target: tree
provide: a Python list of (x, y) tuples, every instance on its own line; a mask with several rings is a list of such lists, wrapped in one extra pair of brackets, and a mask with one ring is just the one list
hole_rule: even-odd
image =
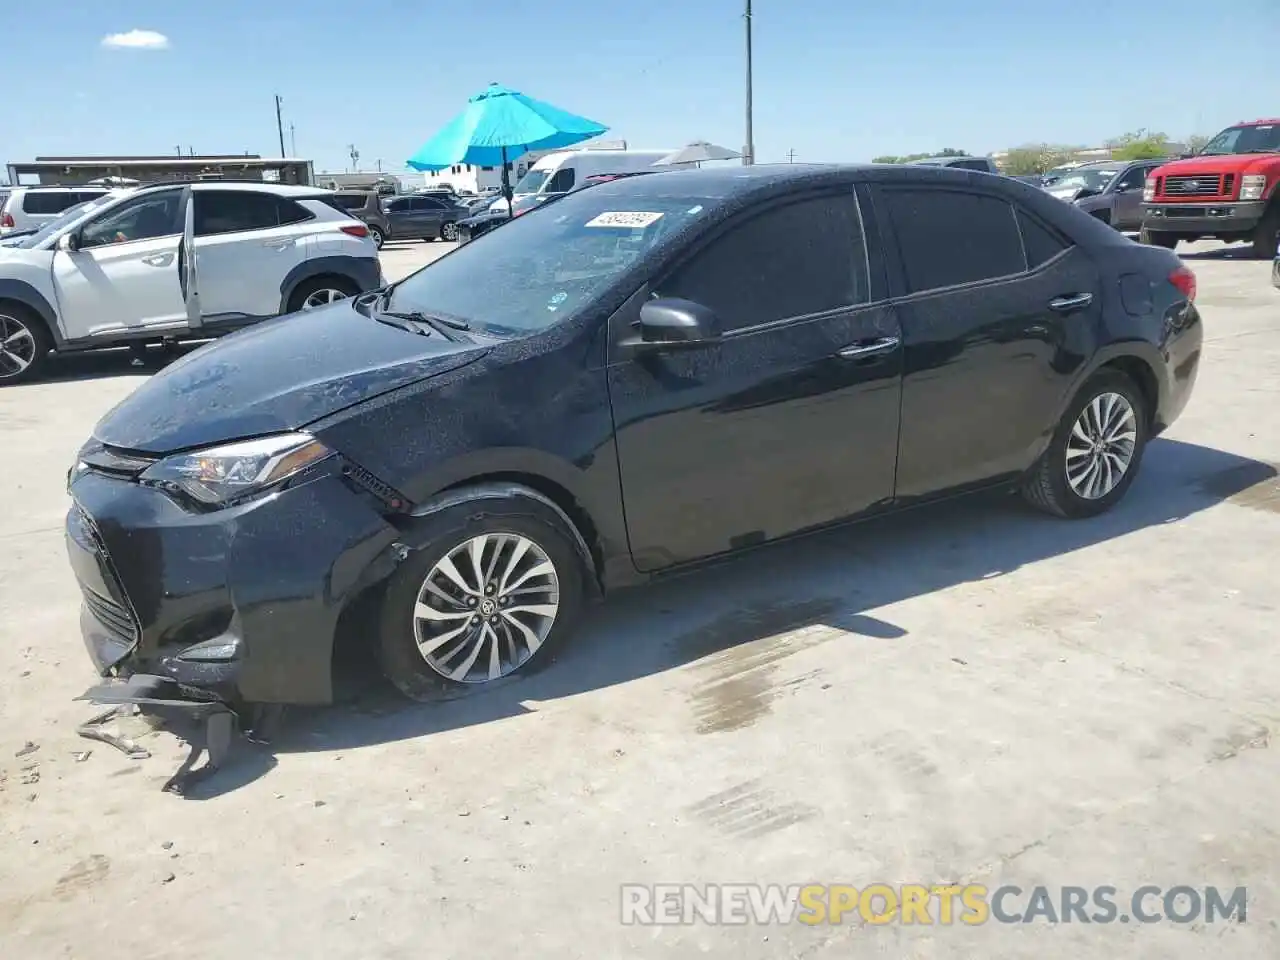
[(1026, 144), (1011, 149), (1007, 152), (1003, 165), (1004, 173), (1015, 176), (1041, 174), (1054, 167), (1069, 161), (1076, 151), (1069, 147), (1044, 143)]
[(904, 155), (885, 155), (873, 158), (871, 162), (876, 163), (902, 164), (933, 157), (950, 157), (971, 156), (965, 151), (948, 147), (936, 153), (919, 153)]
[(1187, 138), (1186, 143), (1187, 149), (1189, 153), (1199, 153), (1207, 144), (1211, 138), (1208, 136), (1200, 134), (1193, 134)]
[(1108, 140), (1105, 144), (1111, 151), (1112, 158), (1118, 160), (1158, 159), (1169, 154), (1169, 139), (1164, 133), (1150, 131), (1144, 128), (1130, 132)]

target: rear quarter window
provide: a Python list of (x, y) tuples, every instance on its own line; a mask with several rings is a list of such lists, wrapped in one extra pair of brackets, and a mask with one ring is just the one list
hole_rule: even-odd
[(35, 191), (24, 194), (22, 208), (23, 213), (39, 215), (57, 214), (76, 204), (75, 194), (68, 191)]

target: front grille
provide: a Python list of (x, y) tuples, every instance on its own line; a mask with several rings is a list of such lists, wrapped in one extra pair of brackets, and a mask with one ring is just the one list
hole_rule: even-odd
[(130, 612), (109, 598), (103, 597), (92, 590), (82, 586), (84, 601), (91, 613), (113, 634), (131, 644), (136, 642), (138, 638), (137, 627)]
[(1229, 184), (1224, 188), (1224, 177), (1217, 174), (1203, 174), (1201, 175), (1166, 175), (1163, 179), (1163, 194), (1168, 197), (1219, 197), (1230, 189)]
[(79, 456), (80, 461), (86, 464), (93, 471), (113, 476), (130, 478), (136, 476), (156, 462), (156, 458), (126, 453), (98, 444), (93, 444), (83, 449)]

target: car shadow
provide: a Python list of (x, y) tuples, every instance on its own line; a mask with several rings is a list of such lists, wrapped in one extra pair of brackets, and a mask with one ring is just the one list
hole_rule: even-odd
[[(1270, 488), (1277, 476), (1276, 466), (1193, 444), (1161, 439), (1148, 446), (1142, 472), (1124, 501), (1109, 513), (1086, 521), (1068, 522), (1033, 512), (1012, 495), (987, 494), (922, 508), (759, 549), (747, 555), (619, 595), (591, 609), (584, 623), (553, 664), (451, 701), (420, 705), (405, 701), (379, 677), (366, 656), (350, 655), (338, 662), (339, 703), (327, 708), (296, 708), (288, 713), (269, 751), (276, 754), (344, 750), (436, 734), (532, 712), (525, 704), (549, 701), (619, 685), (753, 645), (748, 657), (767, 660), (768, 651), (755, 651), (754, 641), (809, 626), (832, 627), (880, 643), (909, 642), (906, 630), (869, 612), (967, 582), (998, 578), (1031, 564), (1181, 519), (1228, 500), (1273, 509)], [(218, 771), (192, 798), (206, 798), (235, 789), (253, 778), (253, 773)], [(272, 765), (256, 749), (246, 767), (264, 774)]]
[[(1233, 245), (1216, 247), (1209, 250), (1178, 253), (1179, 258), (1183, 260), (1231, 260), (1252, 261), (1256, 260), (1252, 255), (1251, 244), (1235, 244)], [(1268, 261), (1254, 261), (1258, 262), (1270, 262)]]

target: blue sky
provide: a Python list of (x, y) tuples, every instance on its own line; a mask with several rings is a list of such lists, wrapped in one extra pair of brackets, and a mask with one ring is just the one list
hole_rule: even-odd
[[(285, 119), (296, 127), (297, 152), (327, 170), (347, 166), (347, 143), (357, 144), (362, 167), (395, 170), (476, 92), (494, 80), (606, 124), (637, 148), (672, 148), (702, 137), (738, 149), (743, 140), (743, 0), (538, 0), (477, 0), (473, 3), (222, 0), (207, 4), (170, 0), (65, 1), (58, 15), (7, 18), (3, 28), (6, 92), (0, 106), (0, 151), (8, 161), (41, 154), (164, 153), (191, 146), (198, 152), (278, 153), (273, 95), (283, 96)], [(1280, 0), (1236, 0), (1220, 6), (1205, 0), (889, 0), (755, 0), (755, 135), (758, 160), (859, 161), (880, 154), (958, 148), (979, 154), (1029, 141), (1091, 143), (1143, 125), (1179, 137), (1210, 132), (1240, 120), (1280, 114)], [(150, 30), (168, 40), (162, 48), (142, 46), (104, 47), (104, 36)]]

